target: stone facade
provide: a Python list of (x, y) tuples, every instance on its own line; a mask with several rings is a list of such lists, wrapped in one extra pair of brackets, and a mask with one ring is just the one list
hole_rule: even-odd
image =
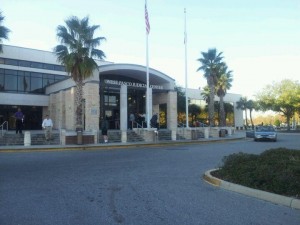
[[(54, 124), (54, 129), (58, 129), (75, 130), (76, 119), (75, 110), (75, 87), (71, 87), (71, 88), (54, 93), (50, 94), (50, 103), (48, 109), (46, 106), (43, 115), (49, 114)], [(85, 100), (84, 114), (85, 122), (85, 130), (90, 131), (99, 129), (99, 89), (98, 83), (94, 83), (86, 83), (83, 88), (83, 97)]]
[(171, 130), (176, 130), (177, 126), (177, 92), (175, 91), (169, 91), (163, 93), (153, 94), (153, 111), (154, 113), (158, 113), (159, 111), (159, 105), (162, 104), (167, 104), (167, 128)]

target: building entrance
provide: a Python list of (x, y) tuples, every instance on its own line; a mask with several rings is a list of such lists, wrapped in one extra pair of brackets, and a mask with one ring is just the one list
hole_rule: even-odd
[(41, 127), (42, 121), (42, 107), (38, 106), (18, 106), (4, 105), (0, 105), (0, 125), (2, 125), (4, 121), (8, 121), (8, 129), (10, 130), (14, 130), (15, 128), (15, 120), (14, 116), (15, 112), (17, 112), (18, 108), (21, 108), (21, 110), (24, 115), (23, 129), (26, 130), (40, 130), (43, 128)]
[[(100, 106), (100, 113), (101, 111), (100, 120), (101, 124), (101, 119), (105, 117), (109, 123), (109, 129), (120, 129), (120, 89), (115, 87), (111, 87), (107, 86), (109, 87), (105, 87), (103, 91), (100, 91), (100, 100), (102, 99)], [(145, 90), (139, 89), (132, 89), (128, 88), (127, 101), (127, 118), (129, 118), (129, 114), (132, 113), (135, 115), (136, 121), (138, 123), (142, 126), (142, 115), (144, 115), (146, 110), (146, 94)], [(135, 124), (136, 127), (140, 125)]]

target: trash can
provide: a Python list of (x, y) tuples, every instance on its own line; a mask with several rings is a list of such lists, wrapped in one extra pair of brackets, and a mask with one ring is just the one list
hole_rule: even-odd
[(197, 132), (196, 130), (192, 130), (191, 137), (192, 135), (192, 140), (197, 140), (198, 139)]
[(83, 143), (82, 131), (77, 131), (77, 143), (78, 145), (82, 145)]
[(221, 129), (219, 132), (219, 136), (221, 137), (225, 137), (226, 135), (226, 130), (225, 129)]

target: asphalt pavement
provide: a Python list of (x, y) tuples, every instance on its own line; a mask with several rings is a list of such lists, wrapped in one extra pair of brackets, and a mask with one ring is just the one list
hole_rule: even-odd
[[(217, 161), (225, 154), (245, 149), (251, 144), (250, 150), (255, 148), (256, 154), (267, 146), (274, 146), (275, 143), (257, 143), (245, 137), (245, 132), (239, 131), (229, 137), (204, 139), (189, 141), (167, 141), (151, 143), (115, 143), (91, 145), (53, 146), (0, 146), (0, 221), (1, 225), (20, 224), (25, 225), (70, 224), (75, 225), (89, 224), (93, 225), (100, 224), (158, 224), (165, 225), (169, 224), (238, 225), (242, 224), (277, 225), (300, 225), (300, 212), (297, 208), (299, 203), (296, 198), (290, 205), (281, 204), (281, 201), (269, 204), (267, 199), (261, 198), (265, 201), (256, 201), (259, 195), (250, 197), (246, 193), (242, 193), (243, 187), (237, 190), (235, 185), (209, 182), (215, 186), (207, 184), (199, 174), (203, 171), (213, 169)], [(280, 140), (279, 144), (286, 145), (291, 140)], [(68, 150), (75, 150), (70, 155)]]

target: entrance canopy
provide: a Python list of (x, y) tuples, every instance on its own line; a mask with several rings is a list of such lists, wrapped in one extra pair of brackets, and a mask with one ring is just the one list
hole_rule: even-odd
[[(125, 79), (130, 81), (131, 80), (135, 80), (140, 82), (146, 84), (147, 80), (146, 75), (146, 67), (144, 66), (133, 64), (105, 64), (107, 65), (103, 65), (99, 66), (99, 69), (100, 75), (113, 80), (117, 80), (121, 78), (123, 80)], [(163, 90), (174, 90), (175, 84), (175, 80), (163, 73), (153, 69), (149, 68), (149, 85), (155, 85), (163, 87)]]

